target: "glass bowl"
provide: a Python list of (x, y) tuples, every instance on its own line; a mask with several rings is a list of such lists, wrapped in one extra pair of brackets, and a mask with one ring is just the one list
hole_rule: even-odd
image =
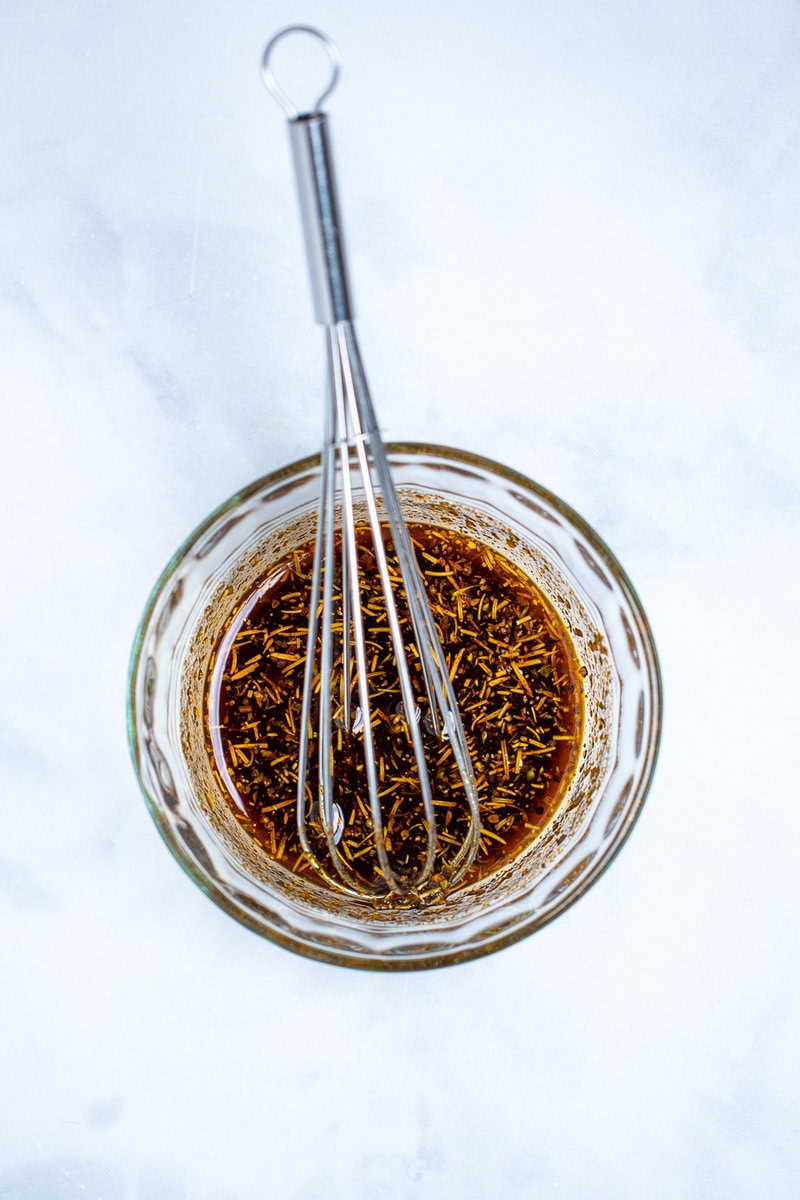
[(660, 676), (651, 631), (637, 597), (621, 566), (591, 528), (561, 500), (509, 468), (455, 449), (412, 444), (387, 447), (405, 518), (469, 533), (514, 561), (549, 599), (569, 631), (585, 676), (584, 735), (577, 766), (556, 815), (528, 847), (486, 878), (452, 893), (441, 907), (381, 909), (292, 874), (274, 862), (244, 831), (211, 767), (204, 729), (204, 694), (211, 655), (230, 617), (272, 563), (312, 537), (320, 479), (319, 457), (308, 458), (270, 474), (233, 496), (202, 523), (171, 560), (150, 597), (134, 643), (129, 684), (129, 738), (136, 771), (152, 816), (178, 862), (211, 899), (246, 926), (290, 950), (334, 964), (388, 970), (436, 967), (485, 955), (529, 935), (564, 911), (601, 875), (627, 838), (645, 799), (658, 751), (661, 705)]

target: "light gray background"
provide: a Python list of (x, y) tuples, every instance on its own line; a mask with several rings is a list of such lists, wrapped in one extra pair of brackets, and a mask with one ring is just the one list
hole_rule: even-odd
[[(795, 2), (706, 2), (416, 3), (103, 0), (4, 0), (0, 44), (0, 323), (3, 407), (0, 746), (0, 1200), (432, 1200), (494, 1196), (573, 1200), (786, 1200), (797, 1195), (797, 704), (800, 91), (800, 12)], [(365, 357), (387, 437), (449, 443), (505, 461), (563, 496), (601, 532), (632, 576), (653, 623), (665, 673), (666, 721), (661, 762), (645, 813), (613, 870), (571, 911), (531, 940), (470, 966), (388, 978), (316, 965), (273, 947), (236, 925), (189, 883), (163, 846), (139, 796), (125, 745), (125, 677), (132, 636), (151, 585), (177, 544), (211, 508), (251, 478), (316, 449), (321, 431), (322, 348), (311, 318), (283, 117), (260, 85), (257, 60), (268, 35), (296, 19), (320, 24), (340, 42), (346, 73), (330, 106)]]

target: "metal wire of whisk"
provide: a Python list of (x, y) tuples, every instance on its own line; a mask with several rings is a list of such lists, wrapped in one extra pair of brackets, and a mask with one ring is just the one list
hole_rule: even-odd
[[(474, 861), (479, 847), (480, 821), (474, 773), (460, 714), (377, 422), (356, 338), (326, 113), (319, 110), (339, 79), (341, 61), (336, 43), (314, 27), (298, 24), (279, 31), (266, 46), (262, 62), (263, 81), (287, 114), (317, 323), (326, 326), (328, 382), (325, 429), (321, 460), (321, 485), (311, 581), (310, 612), (301, 716), (297, 797), (297, 824), (300, 843), (317, 872), (335, 887), (353, 895), (419, 894), (432, 879), (443, 878), (450, 887), (462, 879)], [(356, 527), (356, 509), (366, 513), (390, 633), (404, 716), (418, 772), (419, 801), (424, 815), (426, 843), (422, 862), (413, 870), (399, 871), (387, 848), (376, 753)], [(428, 702), (427, 727), (436, 737), (450, 739), (469, 811), (469, 823), (464, 840), (448, 862), (439, 854), (435, 808), (409, 660), (381, 526), (387, 524), (397, 560)], [(347, 734), (361, 736), (377, 870), (369, 881), (348, 863), (340, 849), (343, 815), (335, 794), (335, 720)], [(294, 33), (310, 34), (325, 46), (333, 73), (311, 110), (299, 111), (275, 78), (271, 61), (277, 42)], [(334, 679), (334, 630), (340, 618), (334, 604), (334, 580), (338, 572), (341, 590), (341, 679)], [(317, 751), (319, 776), (316, 798), (308, 777), (315, 695), (318, 699)], [(324, 865), (310, 843), (309, 824), (322, 833), (331, 863)], [(335, 696), (343, 701), (334, 716)]]

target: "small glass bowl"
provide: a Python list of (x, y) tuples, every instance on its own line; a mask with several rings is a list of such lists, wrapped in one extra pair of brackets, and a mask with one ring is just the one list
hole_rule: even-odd
[(309, 458), (276, 471), (239, 492), (208, 517), (171, 560), (152, 593), (135, 640), (130, 671), (129, 736), (134, 763), (148, 807), (171, 851), (193, 880), (228, 913), (258, 933), (301, 954), (335, 964), (389, 970), (437, 967), (482, 956), (527, 936), (564, 911), (601, 875), (625, 841), (643, 804), (654, 769), (660, 733), (661, 694), (659, 670), (651, 632), (638, 598), (619, 563), (588, 525), (558, 498), (505, 466), (450, 448), (402, 443), (387, 448), (406, 519), (466, 532), (501, 552), (521, 567), (553, 604), (569, 630), (581, 665), (586, 669), (584, 734), (578, 764), (557, 813), (532, 844), (485, 879), (452, 893), (441, 907), (381, 909), (294, 875), (271, 860), (244, 831), (212, 769), (204, 730), (204, 698), (209, 662), (227, 622), (272, 563), (312, 538), (320, 479), (319, 457)]

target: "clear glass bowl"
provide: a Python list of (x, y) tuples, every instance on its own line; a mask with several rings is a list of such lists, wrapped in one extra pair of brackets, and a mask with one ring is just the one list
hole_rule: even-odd
[(391, 970), (436, 967), (481, 956), (528, 936), (565, 910), (601, 875), (627, 838), (645, 799), (654, 768), (660, 733), (661, 693), (656, 651), (645, 614), (622, 568), (597, 535), (562, 501), (513, 470), (476, 456), (443, 447), (404, 444), (387, 447), (406, 518), (468, 532), (516, 561), (554, 605), (570, 632), (586, 677), (584, 737), (578, 765), (558, 812), (533, 843), (487, 878), (453, 893), (441, 907), (383, 910), (293, 875), (272, 861), (240, 826), (211, 768), (204, 730), (204, 694), (210, 657), (229, 618), (272, 562), (312, 537), (320, 476), (318, 457), (292, 464), (250, 485), (211, 514), (173, 557), (153, 591), (135, 640), (130, 671), (129, 734), (134, 764), (151, 813), (171, 851), (193, 880), (223, 909), (256, 932), (300, 954), (342, 965)]

